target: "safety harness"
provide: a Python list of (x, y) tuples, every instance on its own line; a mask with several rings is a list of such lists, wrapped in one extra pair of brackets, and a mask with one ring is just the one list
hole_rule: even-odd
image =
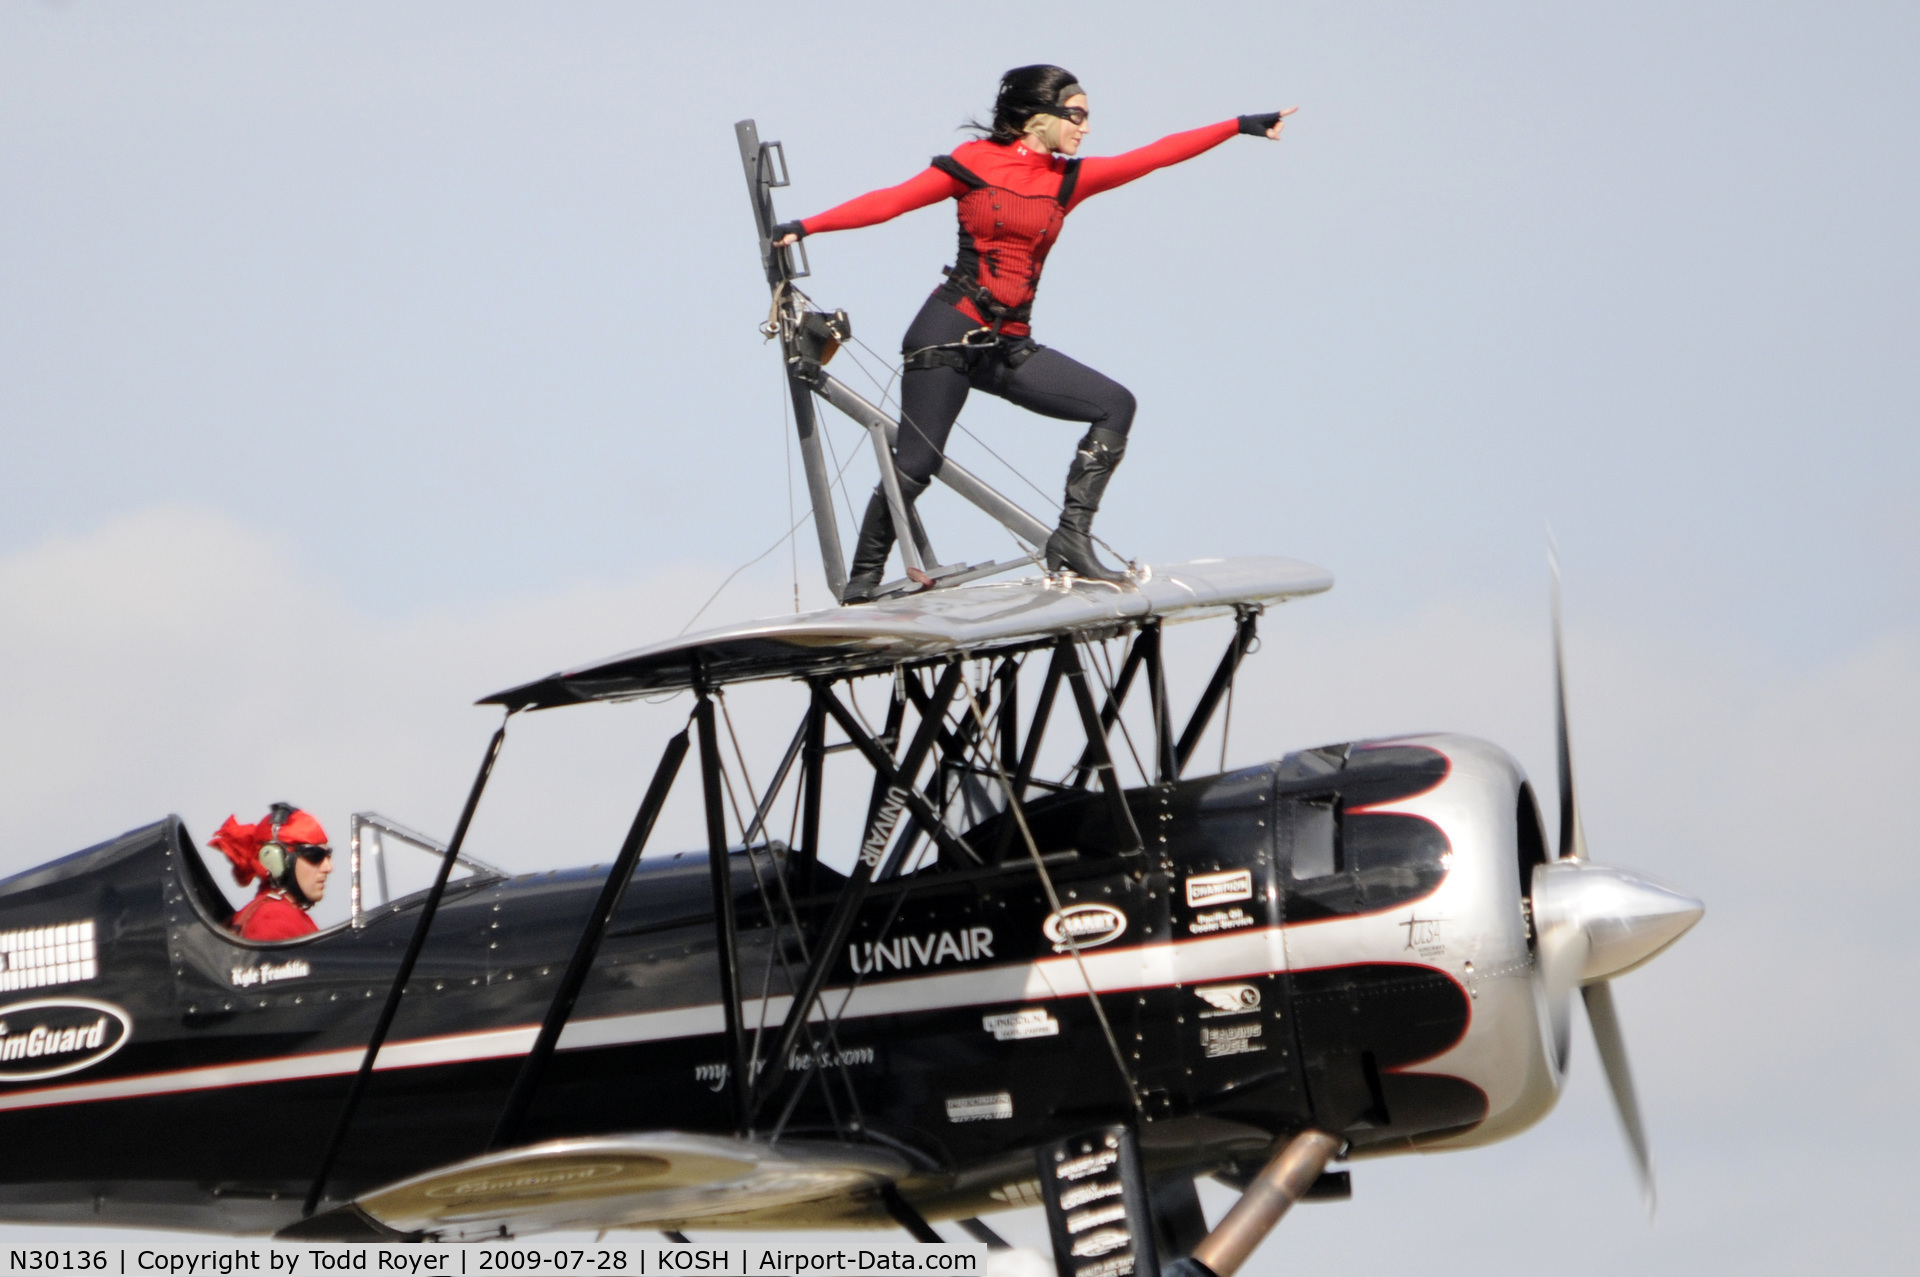
[[(948, 154), (932, 158), (931, 165), (969, 188), (961, 198), (961, 226), (955, 265), (942, 268), (947, 280), (935, 290), (933, 297), (956, 308), (969, 301), (987, 324), (963, 335), (959, 340), (905, 352), (902, 366), (907, 370), (948, 367), (967, 372), (979, 353), (999, 347), (1004, 363), (1016, 368), (1040, 348), (1028, 336), (1004, 337), (1001, 330), (1008, 323), (1029, 324), (1038, 269), (1029, 257), (1026, 299), (1015, 306), (1003, 302), (980, 280), (981, 253), (973, 235), (967, 229), (968, 214), (1002, 227), (1011, 208), (1003, 211), (999, 198), (1024, 201), (1036, 198), (997, 188)], [(1079, 160), (1068, 160), (1059, 188), (1049, 202), (1048, 224), (1036, 237), (1036, 242), (1056, 227), (1070, 205), (1079, 175)], [(987, 253), (990, 272), (996, 274), (998, 251), (990, 248)]]

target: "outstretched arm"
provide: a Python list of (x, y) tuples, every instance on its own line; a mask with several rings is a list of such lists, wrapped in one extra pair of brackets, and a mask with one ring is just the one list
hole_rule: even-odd
[(1244, 116), (1169, 136), (1129, 152), (1109, 157), (1092, 157), (1081, 161), (1079, 176), (1070, 208), (1092, 196), (1134, 180), (1153, 170), (1190, 159), (1241, 133), (1253, 134), (1278, 139), (1285, 125), (1285, 120), (1297, 107), (1264, 115)]
[(789, 243), (801, 235), (858, 228), (887, 221), (906, 213), (961, 194), (965, 188), (960, 182), (940, 170), (930, 167), (904, 183), (865, 194), (826, 211), (798, 222), (782, 223), (776, 230), (776, 243)]

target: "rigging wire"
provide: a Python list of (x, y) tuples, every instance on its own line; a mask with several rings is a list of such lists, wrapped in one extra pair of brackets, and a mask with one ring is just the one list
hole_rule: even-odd
[[(911, 859), (902, 865), (890, 881), (904, 880), (889, 911), (878, 927), (872, 945), (882, 943), (903, 910), (908, 898), (919, 884), (913, 880), (929, 853), (939, 845), (929, 829), (926, 841), (915, 848)], [(877, 961), (870, 964), (866, 973), (856, 970), (836, 1009), (827, 1012), (826, 1020), (830, 1033), (835, 1033), (867, 975), (878, 972)], [(936, 776), (940, 781), (940, 814), (944, 820), (950, 805), (942, 774), (936, 761)], [(782, 1113), (776, 1132), (783, 1129), (798, 1099), (799, 1090)], [(916, 788), (918, 776), (900, 778), (907, 788)], [(819, 1000), (822, 1009), (826, 1010), (824, 991)], [(980, 741), (976, 740), (973, 748), (978, 749)], [(851, 693), (853, 685), (851, 679), (848, 685)], [(851, 1088), (850, 1076), (846, 1084)]]
[[(794, 521), (783, 535), (759, 554), (742, 564), (729, 574), (703, 604), (677, 632), (676, 637), (683, 636), (739, 575), (765, 558), (794, 536), (813, 516), (811, 509)], [(831, 486), (843, 487), (844, 471), (854, 458), (851, 454), (847, 463), (840, 464)], [(821, 430), (822, 437), (827, 437), (827, 432)]]
[[(1044, 502), (1057, 511), (1060, 505), (966, 425), (962, 419), (956, 417), (955, 426), (1034, 492)], [(887, 386), (903, 376), (903, 370), (889, 361), (856, 336), (852, 341), (875, 359), (890, 369), (891, 373)], [(931, 446), (932, 442), (919, 427), (906, 416), (902, 404), (899, 419), (903, 429), (910, 428)], [(878, 378), (865, 367), (856, 356), (854, 360), (856, 366), (876, 385), (880, 384)], [(889, 400), (899, 403), (887, 389), (882, 392), (883, 405)]]
[(1227, 767), (1228, 740), (1230, 736), (1235, 686), (1237, 681), (1238, 661), (1229, 674), (1221, 733), (1219, 772), (1225, 773)]
[[(888, 365), (891, 371), (888, 381), (883, 385), (878, 378), (859, 358), (851, 348), (843, 345), (853, 363), (873, 386), (879, 387), (880, 406), (884, 412), (890, 402), (895, 405), (895, 413), (902, 429), (910, 429), (931, 445), (931, 441), (904, 411), (904, 407), (893, 395), (892, 386), (903, 374), (897, 366)], [(1045, 494), (962, 424), (955, 420), (961, 430), (977, 442), (999, 461), (1045, 500)], [(1002, 531), (1013, 543), (1021, 556), (1041, 564), (1035, 550), (1004, 525), (1000, 525)], [(884, 359), (856, 337), (851, 339), (884, 364)], [(936, 448), (936, 452), (944, 456), (944, 450)], [(1057, 510), (1058, 503), (1052, 503)]]
[[(767, 1028), (774, 963), (778, 961), (789, 990), (798, 986), (785, 948), (780, 942), (780, 923), (753, 847), (744, 843), (746, 825), (729, 773), (723, 758), (720, 770), (728, 801), (743, 832), (743, 846), (761, 904), (766, 913), (772, 933), (763, 978), (760, 1013), (748, 1066), (750, 1079), (758, 1077), (760, 1062), (759, 1052)], [(803, 961), (810, 961), (798, 914), (786, 886), (784, 865), (774, 856), (770, 839), (766, 844), (768, 868), (772, 871)], [(714, 690), (742, 778), (742, 783), (755, 812), (759, 811), (763, 798), (757, 795), (722, 691)], [(826, 1030), (834, 1064), (851, 1096), (854, 1086), (833, 1023)], [(815, 1071), (824, 1070), (826, 1059), (810, 1019), (804, 1025)], [(841, 1125), (831, 1089), (823, 1087), (823, 1095), (836, 1130)]]
[[(785, 958), (776, 942), (771, 948), (765, 966), (760, 1002), (760, 1021), (754, 1028), (753, 1043), (747, 1062), (747, 1087), (758, 1074), (760, 1044), (765, 1031), (774, 960)], [(726, 759), (723, 755), (715, 761), (728, 806), (732, 809), (735, 822), (744, 832), (748, 826), (742, 815)], [(751, 846), (745, 845), (745, 851), (759, 891), (763, 908), (767, 908), (771, 922), (771, 909), (764, 888), (760, 883), (760, 871)], [(749, 790), (749, 798), (753, 797), (750, 780), (745, 777), (744, 759), (741, 759), (742, 771)], [(726, 714), (724, 700), (716, 696), (724, 718)]]
[[(1091, 1006), (1137, 1114), (1144, 1116), (1144, 1108), (1139, 1086), (1128, 1067), (1099, 995), (1089, 975), (1080, 945), (1062, 919), (1061, 936), (1073, 957)], [(988, 755), (1034, 866), (1039, 876), (1054, 915), (1063, 916), (1063, 908), (1059, 895), (1025, 818), (1023, 807), (1007, 776), (996, 751)], [(989, 734), (983, 714), (971, 683), (963, 668), (962, 679), (971, 709), (983, 737)]]
[[(956, 416), (955, 426), (1036, 494), (1045, 505), (1057, 512), (1062, 510), (1062, 504), (1036, 485), (1026, 475), (1000, 454)], [(894, 380), (903, 378), (903, 370), (875, 351), (855, 335), (850, 340), (891, 370), (891, 376), (882, 391), (882, 405), (892, 398), (890, 388)], [(903, 405), (898, 416), (902, 429), (910, 428), (931, 446), (932, 441), (905, 415)], [(1132, 561), (1098, 535), (1089, 533), (1090, 539), (1124, 562)], [(848, 349), (855, 363), (874, 385), (880, 385), (877, 377), (843, 344), (842, 349)], [(936, 452), (945, 455), (945, 449), (936, 448)]]
[[(1154, 783), (1153, 779), (1145, 769), (1126, 724), (1123, 706), (1116, 705), (1115, 722), (1118, 725), (1143, 784), (1150, 785)], [(1114, 700), (1114, 689), (1117, 683), (1108, 642), (1102, 642), (1098, 650), (1102, 661), (1106, 667), (1103, 674), (1099, 665), (1095, 665), (1095, 673), (1100, 679), (1109, 701)], [(1135, 643), (1140, 642), (1140, 636), (1136, 634)]]
[(858, 530), (860, 519), (853, 509), (850, 495), (844, 484), (839, 482), (839, 478), (847, 467), (859, 453), (858, 447), (852, 450), (846, 463), (839, 462), (831, 437), (831, 432), (819, 428), (816, 433), (825, 442), (830, 458), (836, 466), (836, 484), (840, 489), (840, 493), (847, 510), (850, 525)]
[[(782, 436), (785, 449), (786, 491), (790, 529), (799, 527), (794, 517), (792, 442), (795, 431), (792, 427), (790, 395), (784, 394), (780, 396), (782, 407)], [(790, 551), (790, 565), (795, 615), (801, 611), (797, 561), (797, 539), (790, 534), (787, 539)]]

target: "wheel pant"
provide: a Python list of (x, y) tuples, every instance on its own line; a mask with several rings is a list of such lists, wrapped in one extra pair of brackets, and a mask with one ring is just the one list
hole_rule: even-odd
[[(979, 389), (1046, 417), (1096, 426), (1123, 436), (1130, 430), (1136, 399), (1124, 386), (1049, 347), (1029, 348), (1024, 358), (1009, 363), (1007, 346), (963, 350), (965, 369), (949, 366), (913, 367), (904, 373), (901, 398), (903, 421), (895, 460), (901, 475), (921, 482), (932, 478), (939, 470), (946, 441), (971, 389)], [(952, 306), (930, 297), (906, 332), (902, 350), (909, 352), (956, 343), (980, 326)]]

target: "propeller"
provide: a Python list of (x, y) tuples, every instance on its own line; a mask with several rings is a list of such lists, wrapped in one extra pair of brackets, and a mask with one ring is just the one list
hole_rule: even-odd
[(1534, 870), (1534, 909), (1538, 974), (1556, 1076), (1564, 1075), (1570, 1048), (1572, 991), (1579, 987), (1620, 1122), (1624, 1129), (1650, 1216), (1657, 1202), (1652, 1161), (1609, 980), (1650, 960), (1692, 927), (1705, 912), (1701, 901), (1641, 874), (1590, 863), (1575, 785), (1567, 705), (1559, 564), (1549, 537), (1555, 690), (1556, 740), (1560, 804), (1559, 859)]

